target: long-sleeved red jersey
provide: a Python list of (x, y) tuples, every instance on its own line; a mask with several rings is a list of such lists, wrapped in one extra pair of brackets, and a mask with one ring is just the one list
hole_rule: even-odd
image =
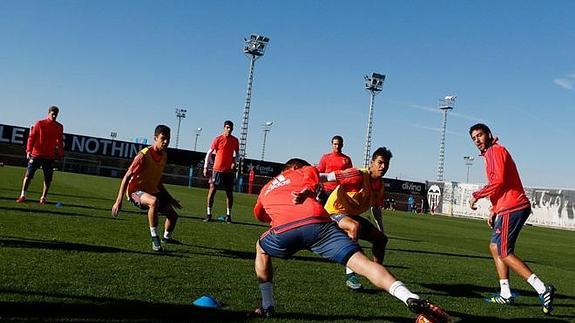
[(482, 154), (485, 159), (486, 172), (488, 183), (481, 189), (473, 193), (473, 198), (479, 199), (488, 196), (492, 204), (492, 212), (498, 214), (522, 209), (530, 206), (530, 203), (526, 195), (515, 164), (507, 149), (495, 142)]
[[(31, 154), (34, 157), (54, 159), (57, 157), (62, 158), (64, 153), (63, 140), (63, 125), (48, 118), (37, 121), (35, 125), (31, 129), (28, 139), (26, 152)], [(56, 157), (56, 151), (57, 150), (58, 154)]]

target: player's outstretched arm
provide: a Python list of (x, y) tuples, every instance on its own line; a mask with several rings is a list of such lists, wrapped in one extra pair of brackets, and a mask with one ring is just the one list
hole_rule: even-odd
[(207, 177), (208, 175), (208, 166), (210, 157), (212, 154), (214, 150), (210, 148), (207, 152), (205, 158), (204, 162), (203, 173), (204, 177)]
[(374, 219), (376, 223), (376, 225), (379, 231), (384, 232), (384, 226), (382, 212), (381, 207), (377, 206), (373, 206), (372, 208), (371, 206), (371, 212)]
[(123, 196), (126, 192), (127, 186), (132, 176), (132, 174), (131, 170), (128, 170), (123, 178), (121, 183), (120, 186), (116, 200), (112, 208), (112, 214), (113, 216), (117, 216), (117, 215), (121, 209), (123, 200)]

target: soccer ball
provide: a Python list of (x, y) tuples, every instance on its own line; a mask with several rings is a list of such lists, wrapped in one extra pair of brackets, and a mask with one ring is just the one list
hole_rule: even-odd
[(435, 323), (435, 321), (426, 317), (425, 315), (421, 314), (420, 314), (416, 317), (415, 322), (416, 323)]

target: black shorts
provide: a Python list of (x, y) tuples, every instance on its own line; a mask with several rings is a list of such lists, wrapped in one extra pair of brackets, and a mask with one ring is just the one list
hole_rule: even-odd
[(33, 178), (35, 173), (38, 168), (42, 167), (44, 175), (44, 182), (51, 182), (53, 178), (53, 164), (54, 160), (50, 159), (35, 157), (31, 157), (29, 160), (26, 171), (25, 176), (31, 179)]
[(214, 184), (218, 189), (223, 189), (227, 191), (233, 191), (234, 186), (235, 182), (235, 173), (233, 172), (214, 172), (211, 178), (210, 179), (210, 184)]
[[(147, 210), (148, 206), (141, 204), (141, 196), (147, 192), (141, 191), (136, 191), (128, 195), (128, 200), (131, 204), (138, 208), (142, 210)], [(169, 195), (165, 192), (162, 191), (155, 194), (149, 194), (156, 196), (158, 199), (157, 211), (161, 212), (165, 207), (170, 205), (170, 200)]]
[(363, 240), (370, 241), (369, 237), (374, 230), (379, 231), (369, 220), (361, 216), (357, 215), (335, 214), (330, 216), (335, 222), (339, 222), (343, 217), (348, 217), (358, 222), (360, 226), (359, 225), (358, 239)]

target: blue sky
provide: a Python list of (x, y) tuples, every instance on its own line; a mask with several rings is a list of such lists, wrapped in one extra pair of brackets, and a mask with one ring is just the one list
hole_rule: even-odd
[[(382, 91), (376, 98), (372, 147), (385, 145), (395, 153), (388, 176), (422, 181), (435, 179), (439, 149), (441, 117), (437, 109), (438, 98), (457, 94), (456, 107), (448, 117), (445, 179), (465, 182), (466, 172), (463, 156), (478, 154), (466, 132), (473, 123), (485, 121), (513, 155), (526, 186), (575, 188), (574, 152), (575, 90), (575, 1), (179, 1), (0, 1), (0, 8), (0, 123), (28, 126), (45, 115), (50, 104), (61, 106), (60, 120), (68, 132), (107, 138), (112, 130), (118, 132), (118, 139), (130, 140), (137, 136), (149, 136), (156, 124), (163, 123), (176, 128), (175, 108), (184, 107), (189, 111), (180, 131), (180, 148), (193, 149), (196, 127), (204, 128), (198, 140), (198, 150), (206, 151), (212, 138), (221, 132), (224, 119), (236, 122), (235, 134), (239, 137), (247, 83), (249, 61), (243, 53), (243, 38), (255, 32), (272, 38), (265, 56), (256, 63), (247, 147), (248, 158), (260, 158), (263, 135), (262, 123), (275, 121), (266, 144), (266, 159), (281, 162), (297, 155), (314, 163), (330, 148), (330, 138), (337, 133), (345, 138), (344, 150), (357, 166), (362, 163), (370, 95), (364, 89), (363, 76), (375, 72), (388, 75)], [(470, 182), (484, 183), (483, 161), (478, 157), (470, 171)]]

